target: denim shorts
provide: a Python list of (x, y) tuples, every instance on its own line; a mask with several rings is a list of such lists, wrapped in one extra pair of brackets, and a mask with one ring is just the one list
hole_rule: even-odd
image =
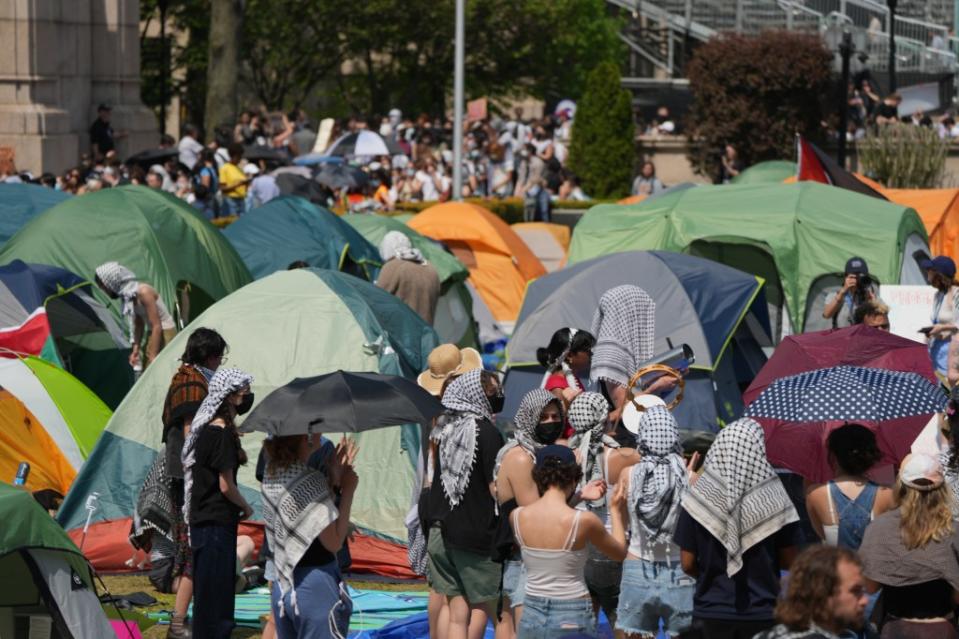
[(623, 563), (610, 559), (600, 551), (590, 544), (588, 548), (588, 558), (584, 568), (584, 576), (590, 595), (602, 609), (608, 618), (612, 619), (616, 612), (620, 595), (620, 586), (622, 578)]
[(558, 636), (569, 635), (596, 637), (596, 624), (591, 602), (589, 598), (582, 598), (566, 600), (549, 599), (526, 594), (523, 614), (517, 632), (517, 639), (551, 639)]
[(504, 597), (508, 598), (510, 603), (510, 608), (524, 605), (524, 600), (527, 578), (527, 572), (525, 566), (521, 560), (514, 560), (510, 559), (505, 565), (503, 577), (503, 591)]
[(623, 574), (615, 627), (627, 633), (658, 633), (660, 617), (664, 621), (666, 631), (675, 634), (691, 625), (695, 580), (684, 574), (678, 561), (669, 563), (648, 561), (637, 559), (628, 559), (623, 564)]

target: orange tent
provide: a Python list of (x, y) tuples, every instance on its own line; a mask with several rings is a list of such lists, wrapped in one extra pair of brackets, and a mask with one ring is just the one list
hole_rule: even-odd
[(628, 205), (637, 204), (649, 197), (645, 194), (641, 194), (639, 195), (634, 195), (618, 200), (615, 204), (624, 205)]
[(921, 218), (929, 236), (929, 248), (934, 255), (945, 255), (959, 261), (959, 189), (882, 189), (881, 192), (892, 202), (915, 209)]
[(547, 273), (545, 268), (519, 236), (500, 218), (485, 208), (473, 204), (458, 202), (447, 202), (429, 208), (414, 216), (407, 225), (422, 234), (444, 243), (468, 268), (470, 281), (498, 323), (512, 324), (518, 316), (527, 282)]

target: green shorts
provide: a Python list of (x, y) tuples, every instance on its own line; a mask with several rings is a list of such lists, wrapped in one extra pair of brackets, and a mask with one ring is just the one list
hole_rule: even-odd
[(428, 582), (433, 590), (448, 597), (462, 596), (471, 604), (479, 604), (499, 599), (502, 566), (494, 561), (487, 555), (451, 548), (443, 541), (441, 531), (437, 526), (430, 530), (428, 545)]

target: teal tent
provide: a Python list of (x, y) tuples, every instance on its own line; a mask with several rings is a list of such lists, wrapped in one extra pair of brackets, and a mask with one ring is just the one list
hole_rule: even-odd
[[(216, 303), (194, 321), (192, 327), (209, 327), (221, 333), (230, 347), (229, 365), (249, 372), (255, 377), (253, 388), (258, 400), (295, 378), (313, 376), (338, 370), (383, 372), (413, 378), (426, 367), (427, 354), (439, 343), (435, 333), (413, 310), (388, 293), (356, 277), (331, 270), (301, 269), (278, 272), (253, 282)], [(94, 517), (100, 539), (94, 565), (100, 570), (123, 570), (123, 562), (130, 557), (127, 533), (140, 487), (160, 447), (162, 404), (189, 335), (189, 328), (179, 334), (146, 371), (111, 418), (61, 508), (57, 518), (69, 532), (85, 525), (87, 495), (99, 492), (99, 508)], [(404, 519), (409, 507), (420, 440), (418, 427), (407, 426), (362, 432), (357, 438), (360, 448), (357, 469), (361, 479), (351, 518), (365, 532), (405, 543)], [(237, 484), (256, 509), (256, 520), (261, 516), (259, 484), (254, 477), (254, 463), (241, 467)], [(242, 447), (255, 459), (263, 438), (256, 432), (243, 437)]]
[(46, 210), (70, 198), (70, 194), (38, 185), (25, 183), (0, 183), (0, 246), (7, 242), (11, 237), (32, 219)]
[(379, 272), (380, 262), (378, 250), (351, 226), (329, 211), (297, 196), (282, 196), (250, 211), (224, 230), (225, 235), (236, 249), (255, 278), (260, 278), (280, 270), (285, 270), (294, 261), (304, 261), (311, 267), (344, 271), (373, 282)]
[(788, 178), (797, 176), (797, 167), (795, 162), (779, 160), (772, 160), (758, 163), (749, 167), (743, 171), (737, 176), (730, 181), (734, 184), (760, 184), (781, 183)]

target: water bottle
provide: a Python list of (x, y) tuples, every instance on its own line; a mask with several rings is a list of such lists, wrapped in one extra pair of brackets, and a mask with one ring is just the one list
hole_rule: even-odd
[(14, 481), (12, 485), (19, 486), (23, 486), (26, 482), (31, 468), (29, 462), (21, 462), (18, 467)]
[(134, 381), (137, 381), (140, 377), (142, 375), (143, 369), (142, 363), (138, 362), (133, 366), (133, 371)]

